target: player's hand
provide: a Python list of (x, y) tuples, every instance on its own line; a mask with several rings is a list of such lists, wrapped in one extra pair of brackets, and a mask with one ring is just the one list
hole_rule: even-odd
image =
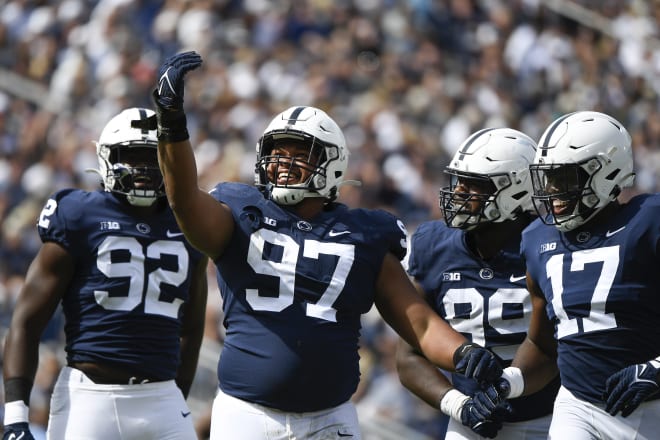
[(467, 343), (460, 346), (454, 353), (453, 358), (456, 372), (465, 375), (466, 377), (474, 379), (481, 383), (494, 383), (502, 374), (503, 369), (497, 356), (489, 350), (473, 343)]
[(29, 426), (27, 422), (19, 422), (21, 423), (16, 423), (5, 425), (4, 428), (3, 440), (34, 440), (33, 436), (29, 429)]
[[(502, 427), (501, 414), (503, 412), (497, 413), (497, 404), (491, 400), (486, 396), (481, 395), (479, 391), (474, 397), (469, 399), (463, 406), (461, 413), (461, 423), (469, 428), (478, 435), (489, 438), (494, 438)], [(503, 402), (508, 405), (507, 401)]]
[(653, 360), (645, 363), (633, 365), (627, 367), (614, 374), (607, 379), (604, 397), (606, 404), (605, 410), (614, 417), (620, 411), (622, 416), (626, 417), (632, 413), (641, 403), (651, 396), (660, 391), (660, 385), (658, 381), (658, 375), (660, 372), (660, 361)]
[(171, 56), (165, 60), (159, 71), (158, 87), (154, 93), (154, 98), (158, 106), (164, 109), (171, 110), (183, 110), (184, 81), (184, 76), (189, 72), (199, 67), (202, 63), (202, 59), (200, 55), (193, 51), (189, 51)]

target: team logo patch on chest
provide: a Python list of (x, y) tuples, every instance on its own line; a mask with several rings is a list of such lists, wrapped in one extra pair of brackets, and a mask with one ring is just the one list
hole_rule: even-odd
[(486, 280), (491, 279), (494, 277), (494, 273), (492, 269), (488, 268), (482, 268), (479, 272), (480, 279), (481, 278)]
[(309, 222), (301, 220), (296, 223), (297, 228), (302, 231), (306, 231), (307, 232), (312, 230), (312, 226)]
[(146, 234), (150, 233), (151, 229), (150, 226), (144, 223), (139, 223), (136, 225), (136, 229), (140, 232), (144, 234)]

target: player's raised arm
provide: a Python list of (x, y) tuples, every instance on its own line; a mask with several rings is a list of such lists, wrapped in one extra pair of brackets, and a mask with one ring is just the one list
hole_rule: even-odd
[(163, 64), (159, 72), (158, 86), (153, 94), (157, 109), (158, 133), (159, 146), (158, 151), (159, 163), (164, 179), (168, 200), (181, 229), (190, 243), (213, 259), (219, 256), (233, 232), (234, 226), (231, 211), (198, 186), (196, 164), (188, 133), (186, 116), (183, 109), (184, 77), (187, 73), (199, 67), (202, 63), (202, 57), (194, 52), (185, 52), (170, 57)]

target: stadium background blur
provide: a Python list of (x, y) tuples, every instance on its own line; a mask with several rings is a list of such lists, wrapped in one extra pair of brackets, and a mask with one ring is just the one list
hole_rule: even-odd
[[(469, 133), (485, 126), (510, 126), (538, 139), (546, 125), (563, 112), (590, 109), (608, 113), (624, 123), (632, 135), (637, 174), (636, 186), (623, 196), (657, 191), (660, 185), (660, 100), (660, 0), (194, 0), (0, 0), (0, 337), (4, 337), (24, 274), (40, 243), (34, 224), (48, 194), (65, 187), (99, 188), (98, 176), (85, 170), (97, 167), (94, 143), (106, 121), (126, 106), (152, 106), (150, 95), (162, 59), (181, 50), (197, 50), (204, 58), (204, 66), (188, 78), (185, 105), (202, 184), (208, 188), (220, 180), (252, 182), (256, 141), (273, 114), (293, 104), (315, 105), (327, 111), (344, 128), (351, 155), (348, 177), (363, 181), (362, 188), (342, 188), (341, 200), (351, 206), (388, 209), (402, 218), (412, 233), (419, 221), (440, 217), (436, 191), (446, 183), (442, 171), (456, 148)], [(362, 346), (363, 379), (355, 398), (366, 439), (437, 439), (442, 430), (439, 414), (411, 395), (398, 382), (393, 359), (396, 338), (375, 312), (365, 316)], [(216, 388), (215, 368), (223, 337), (221, 306), (213, 271), (209, 268), (210, 286), (206, 333), (196, 380), (189, 401), (200, 427), (205, 423)], [(60, 316), (56, 315), (43, 337), (40, 365), (31, 400), (31, 422), (44, 428), (51, 389), (64, 357)]]

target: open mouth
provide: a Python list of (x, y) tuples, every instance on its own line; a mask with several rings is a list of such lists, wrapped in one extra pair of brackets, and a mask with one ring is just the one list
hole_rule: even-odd
[(300, 180), (300, 175), (296, 173), (288, 172), (281, 172), (283, 173), (278, 173), (277, 178), (276, 180), (278, 185), (295, 184), (297, 184)]
[(147, 186), (151, 186), (152, 182), (152, 179), (146, 176), (137, 176), (139, 177), (134, 177), (133, 181), (133, 185), (138, 188), (143, 188)]
[(568, 201), (557, 199), (552, 199), (552, 210), (554, 215), (557, 216), (567, 215), (571, 213), (575, 204), (575, 201)]

